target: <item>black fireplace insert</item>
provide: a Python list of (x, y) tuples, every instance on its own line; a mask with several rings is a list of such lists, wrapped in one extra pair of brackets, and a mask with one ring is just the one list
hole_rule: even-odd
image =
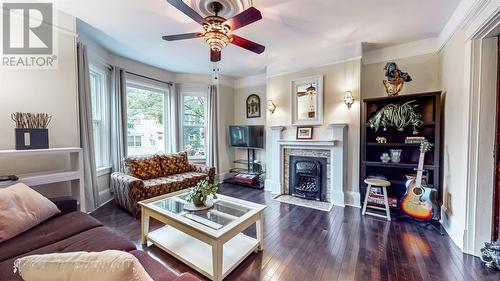
[(327, 159), (318, 157), (290, 156), (289, 167), (289, 193), (293, 196), (301, 197), (302, 198), (321, 201), (325, 201), (327, 184)]

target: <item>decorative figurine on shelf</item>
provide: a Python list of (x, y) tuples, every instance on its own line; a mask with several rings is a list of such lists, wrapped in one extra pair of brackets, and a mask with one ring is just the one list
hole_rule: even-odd
[(391, 158), (388, 153), (382, 153), (381, 157), (380, 158), (383, 163), (388, 163), (391, 159)]
[(481, 259), (485, 264), (487, 267), (492, 268), (499, 270), (500, 270), (500, 240), (496, 240), (498, 241), (490, 242), (485, 242), (485, 248), (480, 249), (481, 253)]
[(217, 194), (218, 186), (215, 180), (211, 183), (210, 183), (208, 178), (201, 181), (194, 187), (190, 189), (186, 201), (191, 204), (188, 204), (184, 206), (185, 209), (191, 211), (202, 210), (207, 209), (213, 206), (213, 201), (209, 200), (208, 196), (210, 196), (214, 199), (217, 199)]
[(419, 127), (423, 124), (422, 117), (417, 110), (418, 104), (413, 104), (417, 101), (413, 100), (400, 105), (398, 104), (389, 104), (385, 106), (381, 109), (376, 112), (369, 120), (367, 124), (370, 128), (374, 129), (376, 133), (380, 127), (383, 127), (383, 130), (386, 131), (388, 127), (396, 127), (398, 131), (404, 131), (405, 128), (409, 126), (413, 126), (413, 133), (414, 135), (418, 134), (417, 126)]
[(388, 62), (384, 68), (385, 72), (385, 76), (387, 77), (387, 80), (383, 80), (383, 83), (386, 89), (387, 94), (390, 96), (397, 96), (402, 89), (404, 84), (404, 82), (408, 82), (412, 81), (411, 76), (407, 73), (400, 70), (395, 62)]
[(387, 143), (387, 139), (384, 137), (377, 137), (376, 139), (377, 143), (382, 144), (383, 144)]

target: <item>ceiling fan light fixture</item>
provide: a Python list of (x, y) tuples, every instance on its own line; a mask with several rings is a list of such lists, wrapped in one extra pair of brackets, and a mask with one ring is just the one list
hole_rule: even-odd
[(224, 48), (230, 43), (230, 39), (228, 35), (229, 31), (230, 31), (230, 27), (224, 24), (225, 19), (217, 16), (207, 17), (206, 19), (207, 23), (203, 25), (205, 32), (202, 36), (206, 43), (210, 46), (211, 50), (219, 52)]
[(312, 97), (313, 96), (316, 94), (316, 88), (311, 84), (310, 86), (306, 88), (306, 93), (307, 95)]

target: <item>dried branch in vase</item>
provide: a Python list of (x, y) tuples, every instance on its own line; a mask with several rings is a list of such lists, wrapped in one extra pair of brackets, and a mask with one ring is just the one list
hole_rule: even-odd
[(17, 112), (11, 114), (11, 119), (15, 122), (16, 128), (35, 129), (46, 129), (50, 123), (52, 116), (45, 113), (27, 113)]

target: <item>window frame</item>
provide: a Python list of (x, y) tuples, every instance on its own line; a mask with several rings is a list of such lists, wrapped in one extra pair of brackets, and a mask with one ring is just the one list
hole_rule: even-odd
[[(96, 171), (106, 170), (111, 168), (110, 149), (110, 92), (110, 72), (106, 67), (95, 64), (89, 64), (89, 76), (94, 75), (98, 76), (101, 82), (100, 89), (96, 103), (100, 116), (99, 125), (100, 137), (97, 144), (94, 138), (94, 145), (96, 165)], [(92, 115), (92, 123), (94, 129), (95, 123), (94, 115)], [(92, 108), (92, 112), (96, 109)]]
[[(164, 145), (163, 152), (169, 152), (169, 148), (171, 147), (170, 140), (169, 138), (165, 138), (171, 128), (170, 124), (170, 120), (167, 120), (171, 115), (169, 111), (171, 108), (169, 107), (170, 101), (170, 89), (167, 87), (163, 87), (157, 84), (152, 82), (150, 83), (144, 79), (136, 79), (127, 76), (126, 81), (126, 91), (125, 98), (126, 96), (125, 104), (127, 104), (128, 94), (128, 87), (149, 91), (163, 94), (163, 128), (164, 130), (163, 135)], [(128, 148), (128, 135), (129, 137), (128, 130), (125, 132), (127, 140), (127, 146)], [(128, 114), (126, 111), (126, 119), (128, 123)], [(128, 149), (127, 150), (127, 156), (134, 156), (130, 155)], [(144, 138), (142, 138), (141, 144), (144, 144)], [(139, 134), (132, 134), (133, 136), (137, 136)], [(128, 111), (128, 106), (126, 106), (126, 110)], [(157, 153), (163, 153), (161, 152), (154, 152)]]
[[(205, 138), (204, 142), (205, 148), (205, 157), (198, 157), (188, 156), (189, 159), (195, 162), (202, 162), (206, 161), (207, 157), (208, 149), (208, 141), (207, 137), (208, 129), (207, 123), (208, 105), (208, 94), (207, 90), (203, 91), (200, 86), (200, 89), (181, 89), (179, 93), (179, 130), (178, 134), (179, 138), (180, 151), (184, 151), (185, 147), (184, 138), (184, 128), (203, 128), (205, 133)], [(204, 112), (204, 125), (185, 125), (184, 112), (184, 96), (193, 96), (202, 97), (205, 99)]]

